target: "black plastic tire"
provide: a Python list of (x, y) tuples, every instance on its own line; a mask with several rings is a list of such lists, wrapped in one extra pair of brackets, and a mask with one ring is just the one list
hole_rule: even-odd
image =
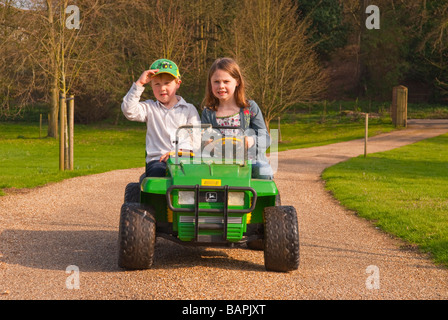
[(269, 271), (286, 272), (296, 270), (299, 265), (299, 236), (297, 216), (295, 208), (291, 206), (276, 206), (274, 207), (266, 207), (264, 210), (265, 221), (264, 236), (264, 252), (265, 268)]
[(140, 184), (138, 183), (130, 183), (125, 187), (124, 203), (136, 203), (140, 202)]
[(123, 268), (128, 269), (146, 269), (152, 267), (155, 248), (156, 232), (156, 224), (154, 212), (151, 208), (144, 208), (138, 203), (124, 203), (121, 208), (121, 212), (119, 228), (119, 250), (118, 265)]
[(275, 202), (275, 206), (281, 206), (281, 197), (279, 192), (276, 196)]
[[(252, 240), (247, 242), (247, 245), (248, 249), (261, 251), (264, 250), (264, 244), (263, 239), (255, 239), (257, 240)], [(280, 194), (279, 192), (276, 196), (275, 202), (275, 206), (281, 206), (281, 201)]]

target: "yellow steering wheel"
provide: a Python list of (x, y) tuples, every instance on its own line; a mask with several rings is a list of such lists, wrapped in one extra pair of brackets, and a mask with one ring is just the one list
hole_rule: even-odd
[[(178, 157), (184, 157), (185, 155), (190, 157), (191, 158), (195, 156), (195, 154), (191, 151), (193, 150), (184, 150), (182, 149), (178, 151)], [(169, 155), (171, 156), (169, 157), (171, 157), (175, 155), (175, 151), (171, 151)]]
[(230, 140), (229, 141), (234, 145), (236, 145), (237, 142), (242, 142), (242, 140), (238, 138), (234, 137), (225, 137), (218, 139), (212, 142), (217, 144), (221, 141), (223, 146), (224, 144), (225, 146), (226, 141)]
[[(210, 142), (210, 143), (214, 151), (215, 155), (222, 156), (223, 152), (223, 148), (221, 147), (225, 146), (226, 142), (231, 143), (233, 148), (234, 147), (238, 150), (240, 150), (240, 148), (244, 148), (244, 140), (236, 137), (223, 137)], [(236, 155), (239, 152), (235, 152)]]

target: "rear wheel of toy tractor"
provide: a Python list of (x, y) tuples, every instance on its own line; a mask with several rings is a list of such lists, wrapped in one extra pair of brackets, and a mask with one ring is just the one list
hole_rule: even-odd
[(118, 265), (123, 268), (130, 269), (145, 269), (150, 268), (153, 262), (153, 258), (155, 249), (156, 231), (156, 223), (154, 214), (152, 208), (144, 208), (138, 203), (124, 203), (121, 208), (121, 212), (119, 230), (119, 250)]
[(299, 264), (299, 237), (297, 216), (295, 208), (291, 206), (277, 206), (273, 207), (267, 207), (264, 209), (265, 223), (264, 234), (264, 252), (265, 266), (267, 270), (271, 271), (286, 272), (296, 270)]

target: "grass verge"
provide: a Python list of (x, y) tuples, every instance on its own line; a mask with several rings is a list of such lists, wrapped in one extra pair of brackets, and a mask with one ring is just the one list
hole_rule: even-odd
[[(0, 123), (0, 195), (5, 194), (1, 189), (16, 188), (30, 188), (76, 176), (99, 173), (114, 170), (145, 166), (145, 136), (146, 128), (145, 124), (126, 121), (123, 125), (75, 125), (74, 166), (74, 171), (59, 171), (59, 143), (57, 139), (47, 138), (39, 138), (39, 125), (34, 123)], [(344, 119), (334, 116), (328, 116), (323, 123), (319, 115), (304, 115), (295, 118), (294, 122), (286, 121), (281, 125), (281, 131), (284, 142), (279, 144), (279, 151), (333, 143), (364, 137), (364, 125), (362, 120)], [(377, 120), (371, 124), (370, 134), (391, 131), (393, 128), (390, 121)], [(42, 137), (46, 132), (47, 128), (45, 125), (42, 129)], [(277, 122), (271, 127), (276, 128)]]
[[(365, 135), (365, 127), (364, 120), (358, 120), (344, 123), (333, 121), (328, 121), (324, 123), (302, 123), (298, 122), (290, 123), (281, 123), (280, 128), (281, 140), (278, 144), (278, 151), (282, 151), (326, 145), (335, 143), (363, 138)], [(391, 122), (377, 119), (369, 119), (369, 137), (395, 130)], [(270, 129), (278, 129), (277, 122), (270, 125)]]
[[(49, 138), (39, 138), (39, 128), (32, 124), (0, 124), (0, 195), (5, 193), (1, 189), (14, 188), (30, 188), (43, 185), (50, 182), (54, 182), (77, 176), (93, 174), (114, 170), (138, 167), (144, 167), (145, 145), (145, 135), (146, 129), (145, 125), (125, 127), (98, 127), (77, 125), (75, 129), (74, 162), (74, 171), (59, 171), (59, 143), (57, 139)], [(43, 128), (45, 133), (48, 128)]]
[(383, 230), (419, 247), (422, 251), (430, 253), (436, 262), (448, 266), (448, 134), (440, 136), (386, 152), (371, 154), (366, 158), (362, 156), (340, 163), (325, 170), (322, 176), (326, 183), (326, 188), (346, 207), (357, 212), (359, 216), (374, 221), (375, 225)]

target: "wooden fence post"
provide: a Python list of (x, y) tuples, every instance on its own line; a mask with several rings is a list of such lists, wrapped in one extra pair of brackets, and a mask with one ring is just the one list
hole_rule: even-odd
[(69, 140), (68, 131), (68, 114), (67, 101), (67, 97), (64, 102), (64, 106), (65, 110), (64, 115), (64, 153), (65, 153), (64, 157), (64, 169), (67, 170), (69, 169), (69, 147), (68, 142), (69, 144), (68, 138)]
[(281, 129), (281, 121), (280, 123), (281, 118), (279, 116), (278, 119), (278, 132), (279, 142), (282, 142)]
[(401, 86), (397, 86), (393, 88), (391, 113), (392, 120), (395, 127), (407, 127), (407, 114), (408, 92), (408, 88)]
[(68, 110), (69, 115), (69, 119), (68, 123), (69, 129), (69, 170), (73, 170), (74, 166), (74, 95), (70, 95), (68, 99), (69, 103), (69, 112)]
[(60, 94), (60, 101), (59, 106), (60, 104), (59, 119), (59, 170), (64, 172), (65, 168), (65, 130), (64, 126), (65, 110), (65, 96), (64, 94)]
[(364, 157), (367, 157), (367, 150), (368, 134), (368, 125), (369, 113), (366, 113), (365, 116), (365, 134), (364, 153)]

